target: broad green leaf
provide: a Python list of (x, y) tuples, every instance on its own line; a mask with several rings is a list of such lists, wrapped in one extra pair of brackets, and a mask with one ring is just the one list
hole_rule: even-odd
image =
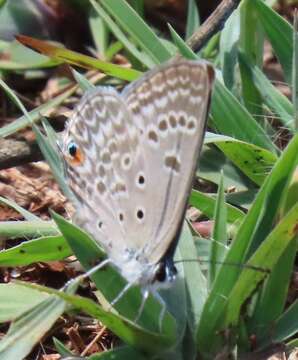
[(275, 154), (267, 150), (256, 145), (235, 139), (231, 137), (213, 134), (209, 132), (205, 137), (204, 145), (212, 143), (216, 145), (245, 175), (260, 186), (274, 164), (277, 158)]
[(144, 18), (144, 6), (145, 8), (144, 0), (130, 0), (129, 2), (132, 7), (138, 14), (141, 18)]
[(224, 142), (219, 142), (216, 144), (225, 154), (244, 174), (258, 185), (261, 185), (266, 178), (277, 159), (276, 155), (273, 153), (256, 145), (243, 142), (226, 141)]
[(7, 334), (0, 340), (0, 358), (4, 360), (21, 360), (29, 354), (32, 349), (41, 339), (47, 331), (51, 329), (53, 325), (65, 310), (65, 301), (57, 297), (50, 296), (30, 309), (15, 320), (11, 325)]
[(226, 196), (226, 200), (231, 204), (235, 206), (243, 208), (248, 210), (252, 204), (256, 196), (258, 190), (256, 189), (250, 189), (252, 190), (234, 192), (228, 193)]
[(234, 188), (238, 191), (246, 191), (249, 189), (255, 189), (255, 184), (244, 175), (217, 147), (213, 146), (203, 146), (200, 157), (198, 168), (196, 176), (212, 182), (218, 185), (220, 181), (220, 171), (223, 170), (225, 175), (224, 182), (225, 189), (230, 190), (228, 189)]
[(23, 242), (19, 245), (5, 250), (0, 251), (0, 266), (8, 266), (12, 267), (17, 266), (23, 266), (38, 262), (56, 261), (64, 259), (72, 254), (71, 250), (63, 237), (58, 235), (58, 236), (43, 237)]
[[(100, 249), (97, 243), (93, 240), (84, 232), (56, 214), (52, 214), (60, 230), (84, 268), (88, 270), (103, 259), (104, 254)], [(102, 294), (106, 301), (110, 302), (115, 299), (124, 287), (126, 283), (116, 270), (110, 266), (106, 266), (103, 270), (97, 272), (91, 276), (98, 289)], [(136, 318), (142, 299), (139, 289), (135, 287), (126, 292), (114, 306), (120, 314), (132, 320)], [(158, 331), (159, 327), (158, 323), (161, 306), (156, 300), (149, 296), (141, 316), (138, 323), (142, 326), (152, 331)], [(163, 333), (170, 339), (175, 331), (175, 323), (173, 318), (166, 312), (163, 323)]]
[(158, 353), (166, 349), (171, 345), (174, 340), (160, 333), (156, 333), (146, 330), (135, 323), (111, 311), (104, 310), (100, 305), (96, 304), (93, 300), (76, 295), (72, 295), (65, 292), (29, 283), (21, 283), (26, 287), (35, 289), (60, 298), (60, 301), (66, 302), (76, 308), (99, 320), (104, 324), (115, 334), (128, 344), (138, 349), (151, 353)]
[(33, 289), (29, 289), (19, 285), (10, 283), (11, 284), (0, 284), (0, 306), (1, 310), (0, 315), (0, 321), (1, 323), (15, 320), (20, 316), (34, 307), (44, 300), (48, 298), (48, 295)]

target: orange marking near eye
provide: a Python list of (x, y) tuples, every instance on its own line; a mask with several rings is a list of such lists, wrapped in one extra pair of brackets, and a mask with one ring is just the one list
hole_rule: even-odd
[(73, 156), (68, 155), (66, 159), (69, 164), (73, 166), (77, 166), (83, 164), (85, 158), (84, 154), (81, 149), (77, 148), (76, 151), (75, 155)]

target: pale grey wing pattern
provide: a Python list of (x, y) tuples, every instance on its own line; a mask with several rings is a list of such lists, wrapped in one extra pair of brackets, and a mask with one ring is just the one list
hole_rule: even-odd
[(207, 117), (208, 108), (214, 75), (214, 71), (211, 65), (202, 61), (182, 61), (175, 63), (167, 64), (148, 73), (140, 80), (126, 88), (122, 94), (123, 99), (133, 115), (133, 119), (140, 131), (143, 150), (146, 155), (145, 163), (146, 189), (143, 201), (146, 205), (146, 225), (149, 231), (144, 248), (150, 263), (157, 263), (165, 253), (174, 239), (184, 212), (189, 191), (191, 187), (199, 153), (202, 145)]
[(85, 228), (107, 251), (110, 257), (115, 260), (118, 258), (123, 261), (123, 252), (134, 245), (134, 236), (130, 242), (131, 233), (141, 235), (144, 219), (139, 219), (137, 212), (142, 210), (139, 204), (143, 204), (143, 177), (145, 165), (142, 146), (139, 137), (139, 131), (133, 121), (132, 116), (119, 94), (112, 88), (100, 87), (87, 93), (80, 102), (69, 122), (64, 137), (64, 144), (74, 141), (82, 153), (83, 161), (78, 165), (69, 165), (67, 171), (71, 187), (78, 200), (78, 206), (75, 218), (79, 225)]

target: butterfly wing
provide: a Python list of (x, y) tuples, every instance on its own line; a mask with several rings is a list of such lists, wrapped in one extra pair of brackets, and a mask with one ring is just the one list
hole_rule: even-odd
[[(77, 199), (75, 222), (89, 232), (106, 250), (112, 258), (122, 257), (129, 247), (130, 232), (139, 231), (138, 225), (134, 228), (134, 216), (131, 212), (132, 204), (141, 202), (143, 192), (134, 186), (135, 180), (144, 167), (144, 158), (137, 127), (134, 123), (130, 113), (118, 92), (112, 88), (102, 87), (87, 92), (76, 108), (65, 131), (63, 142), (64, 146), (63, 152), (67, 162), (67, 172), (70, 186)], [(69, 157), (68, 151), (70, 144), (75, 144), (80, 155), (78, 162)]]
[(114, 262), (121, 266), (125, 261), (139, 256), (149, 263), (157, 263), (169, 248), (180, 226), (203, 138), (213, 77), (213, 68), (205, 62), (184, 60), (177, 63), (169, 63), (149, 72), (140, 80), (127, 87), (121, 95), (111, 88), (100, 87), (86, 94), (77, 107), (66, 129), (64, 139), (65, 158), (71, 142), (75, 143), (80, 152), (79, 161), (70, 161), (67, 170), (71, 187), (78, 200), (77, 206), (76, 222), (87, 230), (106, 250)]
[(214, 74), (213, 68), (204, 61), (184, 61), (168, 64), (150, 72), (138, 82), (134, 83), (123, 92), (123, 96), (141, 135), (142, 148), (145, 155), (145, 166), (144, 173), (146, 178), (143, 205), (146, 209), (146, 227), (149, 231), (142, 246), (148, 255), (148, 260), (153, 263), (158, 262), (170, 246), (181, 226), (181, 220), (185, 211), (187, 200), (193, 179), (198, 157), (203, 141)]

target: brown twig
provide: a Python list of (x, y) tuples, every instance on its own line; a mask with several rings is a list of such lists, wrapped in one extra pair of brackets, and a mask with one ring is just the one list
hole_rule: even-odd
[(196, 52), (200, 50), (207, 42), (211, 37), (223, 28), (225, 23), (234, 10), (237, 8), (241, 0), (222, 0), (222, 1), (215, 10), (198, 29), (187, 41), (188, 46), (189, 46)]
[[(211, 15), (198, 29), (189, 39), (186, 43), (195, 51), (199, 51), (213, 35), (222, 29), (226, 21), (231, 14), (237, 7), (241, 0), (223, 0)], [(7, 168), (24, 164), (28, 162), (43, 160), (42, 155), (36, 144), (29, 144), (25, 142), (21, 142), (12, 140), (1, 140), (0, 145), (0, 170)], [(175, 59), (179, 58), (181, 56), (176, 54)]]
[(39, 161), (43, 159), (40, 149), (36, 143), (29, 143), (25, 141), (14, 140), (8, 139), (0, 139), (0, 170), (25, 164), (26, 163), (34, 161)]
[(87, 355), (88, 352), (95, 343), (101, 338), (103, 334), (106, 330), (107, 329), (104, 325), (94, 338), (87, 346), (81, 354), (81, 356), (83, 356)]

